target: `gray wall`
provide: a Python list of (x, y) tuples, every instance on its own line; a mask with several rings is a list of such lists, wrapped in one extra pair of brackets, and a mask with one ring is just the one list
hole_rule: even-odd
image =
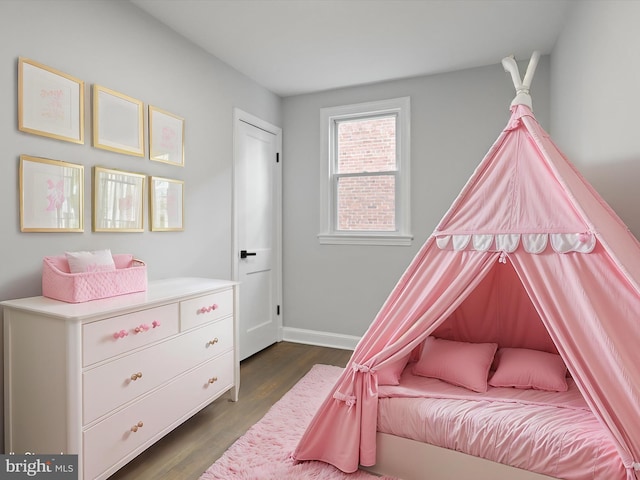
[(555, 141), (630, 228), (636, 237), (640, 239), (640, 123), (638, 116), (640, 101), (638, 90), (640, 83), (640, 30), (636, 27), (640, 16), (640, 1), (577, 1), (551, 56), (551, 129)]
[[(315, 331), (359, 337), (363, 334), (402, 273), (435, 227), (508, 121), (510, 103), (515, 94), (512, 80), (499, 63), (492, 66), (444, 74), (286, 98), (283, 103), (284, 131), (283, 153), (284, 159), (284, 292), (285, 338), (296, 328), (308, 332), (307, 339), (313, 339)], [(414, 241), (411, 247), (320, 245), (317, 238), (319, 232), (320, 108), (392, 98), (411, 96), (411, 219)], [(548, 123), (549, 99), (549, 58), (541, 58), (532, 86), (534, 112), (544, 128)]]
[[(0, 191), (0, 242), (2, 246), (2, 267), (0, 271), (0, 299), (39, 295), (42, 256), (62, 254), (66, 250), (109, 248), (115, 253), (131, 253), (147, 262), (149, 279), (186, 275), (228, 278), (231, 274), (231, 184), (233, 107), (237, 106), (276, 125), (281, 125), (281, 99), (177, 35), (128, 2), (91, 0), (21, 1), (1, 0), (0, 5), (0, 96), (0, 143), (3, 147), (0, 168), (3, 187)], [(91, 168), (95, 165), (185, 180), (185, 232), (150, 232), (145, 217), (145, 233), (91, 233)], [(99, 84), (144, 101), (167, 110), (185, 118), (185, 168), (179, 168), (137, 157), (114, 153), (91, 147), (91, 84)], [(85, 165), (85, 233), (23, 233), (19, 232), (18, 167), (20, 154), (56, 159)], [(85, 81), (85, 145), (79, 145), (24, 133), (17, 130), (17, 60), (19, 56), (27, 57)]]
[[(115, 253), (131, 253), (147, 262), (149, 280), (177, 276), (198, 276), (229, 278), (231, 274), (231, 186), (233, 107), (239, 107), (275, 125), (281, 125), (281, 99), (177, 35), (127, 1), (23, 0), (0, 0), (0, 143), (2, 150), (0, 161), (0, 246), (0, 300), (41, 294), (41, 257), (71, 250), (110, 248)], [(145, 233), (91, 233), (91, 168), (95, 165), (185, 180), (185, 232), (150, 232), (145, 217)], [(170, 166), (138, 157), (109, 152), (91, 147), (90, 108), (91, 84), (99, 84), (141, 100), (185, 117), (185, 168)], [(21, 233), (19, 228), (18, 167), (21, 154), (67, 161), (85, 165), (85, 233)], [(17, 128), (17, 60), (19, 56), (27, 57), (85, 81), (85, 145), (79, 145), (19, 132)]]

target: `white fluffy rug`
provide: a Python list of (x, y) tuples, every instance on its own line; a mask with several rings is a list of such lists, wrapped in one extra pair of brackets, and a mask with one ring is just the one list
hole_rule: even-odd
[(254, 425), (224, 453), (222, 457), (201, 476), (199, 480), (228, 479), (251, 480), (301, 480), (305, 479), (322, 480), (380, 480), (380, 478), (362, 471), (346, 474), (329, 464), (315, 461), (295, 463), (290, 457), (309, 422), (342, 372), (342, 368), (328, 365), (315, 365), (304, 377), (271, 408), (259, 422)]

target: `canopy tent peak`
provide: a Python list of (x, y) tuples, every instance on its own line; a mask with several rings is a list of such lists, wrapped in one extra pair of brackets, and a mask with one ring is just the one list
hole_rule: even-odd
[(516, 90), (516, 96), (511, 103), (511, 107), (522, 104), (527, 106), (532, 110), (532, 101), (529, 90), (540, 55), (538, 51), (534, 51), (531, 57), (523, 80), (521, 79), (517, 63), (513, 55), (511, 55), (502, 59), (502, 64), (506, 72), (510, 73)]

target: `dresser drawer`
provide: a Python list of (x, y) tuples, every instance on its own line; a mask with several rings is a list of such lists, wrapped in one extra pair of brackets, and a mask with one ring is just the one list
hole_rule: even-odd
[(178, 322), (178, 304), (170, 304), (164, 306), (152, 308), (95, 322), (84, 324), (82, 328), (82, 345), (83, 367), (111, 357), (154, 342), (178, 333), (179, 329)]
[(233, 352), (229, 352), (181, 376), (175, 381), (160, 389), (152, 395), (146, 396), (137, 402), (83, 432), (83, 440), (84, 456), (83, 467), (85, 479), (93, 479), (111, 467), (132, 458), (149, 445), (159, 439), (160, 435), (187, 419), (199, 409), (233, 385)]
[(83, 425), (90, 423), (112, 410), (159, 386), (164, 382), (204, 362), (233, 349), (233, 319), (229, 317), (212, 324), (192, 330), (184, 334), (93, 368), (85, 370), (83, 374)]
[(186, 330), (213, 320), (222, 318), (231, 315), (234, 307), (233, 290), (229, 289), (200, 297), (180, 302), (180, 312), (181, 330)]

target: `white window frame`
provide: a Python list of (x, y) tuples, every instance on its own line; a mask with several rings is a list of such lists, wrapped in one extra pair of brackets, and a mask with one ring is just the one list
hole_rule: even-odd
[[(410, 227), (410, 96), (393, 99), (341, 106), (320, 109), (321, 142), (320, 151), (320, 163), (321, 167), (320, 184), (321, 199), (320, 204), (320, 232), (318, 236), (320, 244), (365, 245), (411, 245), (413, 238)], [(336, 123), (343, 120), (388, 115), (395, 115), (397, 119), (396, 128), (396, 152), (397, 166), (395, 210), (396, 231), (339, 231), (336, 227), (336, 178), (337, 154)]]

